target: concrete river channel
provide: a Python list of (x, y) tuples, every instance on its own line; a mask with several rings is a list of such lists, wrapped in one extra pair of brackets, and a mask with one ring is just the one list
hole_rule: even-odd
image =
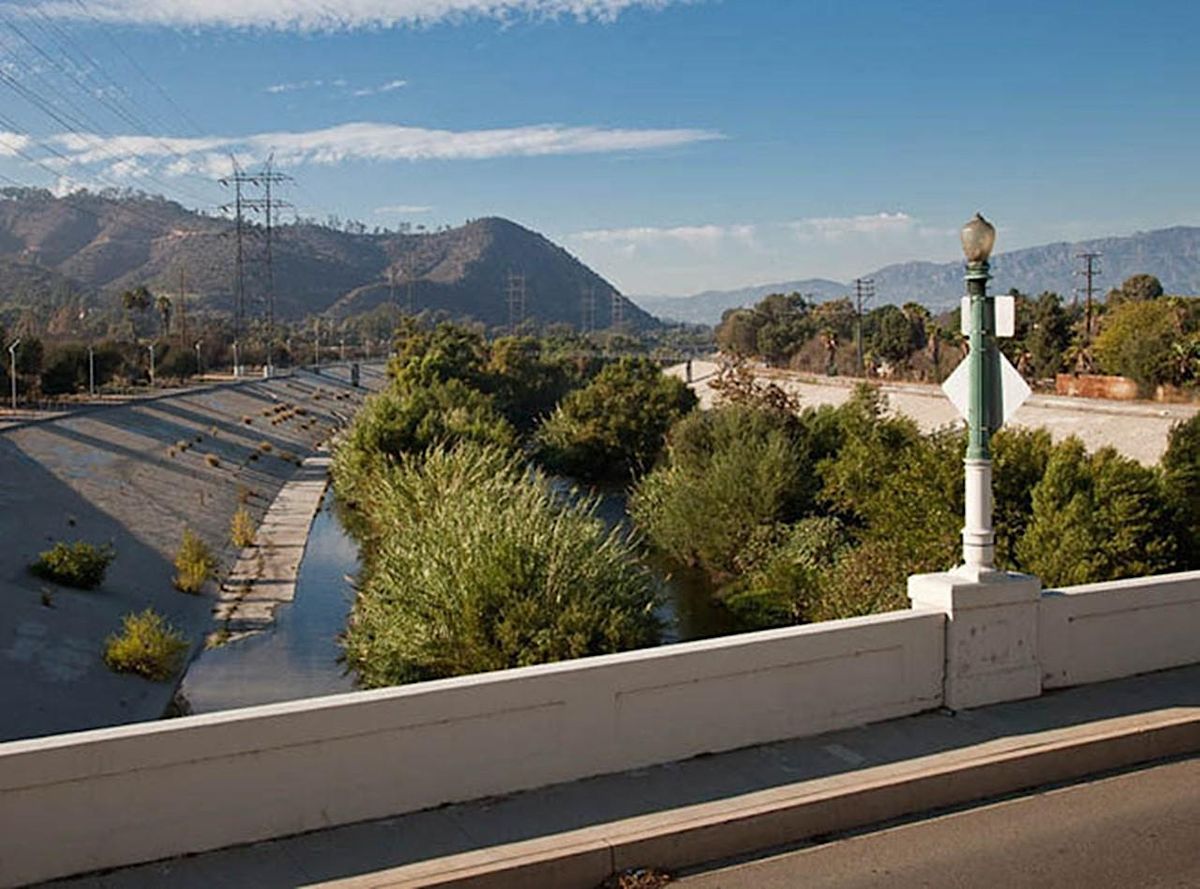
[[(277, 608), (274, 625), (265, 632), (203, 652), (190, 666), (180, 690), (192, 712), (201, 713), (348, 692), (355, 688), (355, 677), (339, 659), (341, 651), (338, 641), (354, 602), (354, 579), (360, 568), (358, 545), (341, 523), (332, 487), (326, 491), (313, 522), (298, 573), (294, 600)], [(698, 572), (672, 570), (652, 556), (646, 559), (659, 588), (665, 643), (722, 635), (734, 630), (727, 613), (712, 604), (709, 586)], [(627, 526), (626, 496), (622, 490), (598, 491), (597, 515), (608, 527)], [(566, 496), (573, 496), (570, 480), (553, 480), (554, 488)]]

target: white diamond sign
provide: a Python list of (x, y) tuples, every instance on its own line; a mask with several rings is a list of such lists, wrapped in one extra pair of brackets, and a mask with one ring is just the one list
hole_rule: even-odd
[[(1001, 404), (1001, 424), (1007, 423), (1019, 408), (1032, 394), (1029, 386), (1008, 359), (1002, 353), (998, 356), (1000, 367), (1002, 406)], [(942, 385), (942, 389), (964, 419), (968, 418), (970, 392), (969, 385), (969, 359), (964, 359)]]

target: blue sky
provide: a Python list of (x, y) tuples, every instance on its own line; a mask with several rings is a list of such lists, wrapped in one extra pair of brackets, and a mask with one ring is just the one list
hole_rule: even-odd
[(307, 216), (356, 218), (371, 226), (407, 221), (432, 226), (499, 214), (545, 232), (629, 293), (685, 293), (802, 277), (848, 278), (894, 260), (955, 258), (957, 226), (979, 208), (1000, 225), (998, 250), (1200, 221), (1200, 179), (1197, 175), (1200, 4), (1180, 2), (818, 2), (814, 0), (178, 0), (47, 0), (0, 5), (0, 173), (9, 180), (55, 186), (127, 184), (212, 210), (229, 197), (211, 179), (228, 171), (228, 151), (254, 167), (271, 151), (297, 182), (286, 194)]

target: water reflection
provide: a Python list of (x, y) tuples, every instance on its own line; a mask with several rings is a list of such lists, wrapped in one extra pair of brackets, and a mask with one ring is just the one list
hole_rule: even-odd
[[(342, 526), (332, 488), (328, 490), (313, 524), (300, 568), (294, 602), (279, 608), (273, 628), (262, 634), (203, 653), (189, 668), (181, 689), (193, 712), (206, 712), (353, 691), (355, 678), (338, 661), (341, 651), (337, 641), (353, 605), (354, 590), (352, 580), (360, 568), (357, 544)], [(707, 578), (699, 571), (674, 568), (652, 554), (645, 555), (659, 589), (665, 643), (736, 633), (736, 628), (728, 612), (714, 604)], [(618, 487), (593, 491), (598, 498), (597, 515), (610, 527), (629, 527), (626, 492)], [(574, 481), (552, 478), (554, 489), (565, 497), (577, 496)]]
[(344, 530), (336, 514), (334, 494), (328, 490), (313, 524), (299, 571), (295, 599), (277, 610), (274, 627), (262, 634), (203, 653), (189, 669), (181, 689), (194, 712), (205, 712), (352, 691), (355, 678), (337, 661), (341, 651), (337, 641), (352, 607), (354, 592), (351, 577), (359, 571), (358, 545)]

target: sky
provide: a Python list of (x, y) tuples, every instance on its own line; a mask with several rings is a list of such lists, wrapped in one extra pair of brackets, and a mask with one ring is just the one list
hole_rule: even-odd
[(231, 172), (231, 153), (246, 170), (258, 170), (273, 152), (276, 167), (295, 179), (279, 189), (304, 217), (356, 219), (369, 226), (456, 225), (478, 216), (503, 216), (548, 235), (629, 294), (683, 294), (810, 277), (846, 280), (892, 262), (957, 258), (957, 228), (978, 209), (999, 226), (997, 251), (1200, 222), (1200, 55), (1194, 51), (1200, 3), (1169, 0), (1012, 0), (1002, 3), (859, 0), (31, 0), (0, 2), (0, 184), (140, 188), (214, 214), (232, 195), (215, 181)]

